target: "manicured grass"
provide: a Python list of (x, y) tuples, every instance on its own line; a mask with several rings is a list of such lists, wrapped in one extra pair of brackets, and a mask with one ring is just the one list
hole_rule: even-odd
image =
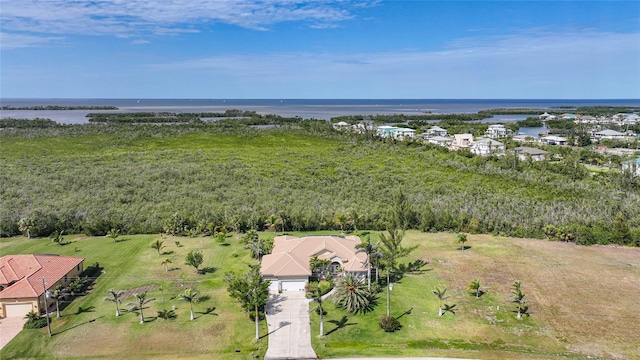
[[(314, 312), (311, 316), (312, 344), (319, 357), (410, 356), (442, 356), (489, 359), (539, 359), (599, 357), (606, 358), (640, 358), (640, 336), (637, 331), (640, 289), (640, 249), (617, 247), (581, 247), (570, 244), (537, 240), (505, 238), (486, 235), (469, 235), (468, 249), (462, 252), (455, 242), (456, 234), (427, 234), (411, 231), (405, 238), (406, 244), (419, 246), (405, 261), (412, 261), (419, 258), (429, 262), (420, 273), (407, 274), (393, 285), (391, 293), (391, 314), (399, 318), (403, 328), (395, 333), (384, 333), (377, 323), (386, 312), (385, 292), (380, 293), (379, 303), (373, 312), (365, 315), (353, 315), (330, 304), (326, 306), (325, 337), (318, 338), (319, 318)], [(532, 316), (519, 321), (515, 317), (513, 304), (509, 302), (511, 284), (519, 279)], [(456, 304), (456, 313), (438, 317), (438, 300), (431, 292), (435, 286), (448, 288), (446, 304)], [(481, 287), (487, 293), (479, 298), (469, 295), (465, 289), (473, 279), (480, 279)], [(345, 326), (337, 325), (346, 316)]]
[[(97, 262), (105, 269), (88, 295), (76, 298), (63, 311), (60, 319), (53, 318), (52, 327), (53, 337), (49, 340), (44, 329), (23, 331), (0, 352), (1, 359), (26, 358), (56, 358), (60, 359), (79, 358), (168, 358), (247, 359), (252, 351), (261, 356), (266, 350), (267, 338), (255, 342), (253, 323), (236, 302), (230, 299), (223, 284), (223, 274), (228, 271), (247, 271), (247, 264), (256, 264), (233, 236), (228, 238), (229, 246), (218, 245), (213, 238), (182, 238), (166, 237), (162, 256), (150, 247), (150, 243), (161, 235), (138, 235), (134, 236), (121, 236), (122, 240), (116, 243), (107, 238), (69, 237), (70, 242), (63, 246), (54, 245), (47, 239), (28, 240), (24, 238), (0, 239), (0, 250), (3, 255), (18, 253), (47, 253), (85, 257), (85, 267)], [(140, 324), (137, 314), (124, 312), (120, 318), (115, 318), (115, 304), (103, 300), (109, 288), (130, 290), (149, 285), (156, 286), (148, 295), (157, 299), (144, 309), (146, 324)], [(195, 274), (193, 268), (183, 264), (185, 256), (191, 248), (203, 251), (204, 262), (201, 268), (209, 268), (209, 274)], [(178, 300), (177, 295), (186, 287), (194, 287), (202, 300), (193, 306), (197, 320), (189, 322), (189, 304)], [(157, 319), (157, 310), (170, 309), (176, 305), (177, 318), (173, 320)], [(170, 269), (167, 273), (160, 264), (166, 258), (171, 259)], [(261, 333), (266, 334), (266, 324), (262, 323)], [(176, 247), (175, 240), (180, 241), (181, 247)], [(207, 314), (207, 308), (216, 308)], [(164, 293), (164, 303), (160, 286)]]

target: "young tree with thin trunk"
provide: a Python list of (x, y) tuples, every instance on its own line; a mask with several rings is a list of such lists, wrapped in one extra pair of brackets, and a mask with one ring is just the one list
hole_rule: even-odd
[(390, 316), (390, 295), (391, 273), (397, 271), (398, 261), (401, 258), (407, 255), (416, 248), (414, 247), (407, 248), (402, 246), (402, 241), (406, 231), (396, 228), (388, 231), (388, 235), (381, 233), (380, 235), (381, 247), (383, 255), (382, 260), (386, 273), (387, 285), (387, 316)]
[(341, 232), (343, 235), (344, 233), (344, 229), (346, 225), (348, 222), (348, 218), (346, 214), (342, 213), (339, 213), (334, 219), (334, 223), (340, 226)]
[(472, 281), (468, 287), (468, 291), (472, 294), (476, 294), (475, 295), (478, 299), (482, 293), (481, 289), (480, 288), (480, 280), (478, 279), (476, 279)]
[(61, 286), (57, 286), (51, 293), (51, 298), (55, 299), (56, 307), (57, 318), (60, 318), (60, 315), (59, 302), (65, 298), (68, 294), (66, 290), (66, 289)]
[(439, 302), (439, 309), (438, 316), (443, 316), (444, 313), (443, 308), (443, 301), (449, 297), (445, 296), (447, 289), (448, 288), (441, 289), (437, 287), (431, 292), (438, 298)]
[(105, 301), (115, 302), (116, 309), (115, 316), (118, 317), (120, 316), (119, 306), (122, 302), (125, 292), (122, 290), (117, 290), (112, 289), (108, 290), (109, 297), (104, 298)]
[(464, 245), (467, 241), (468, 239), (466, 234), (458, 234), (457, 238), (456, 243), (460, 243), (461, 245), (461, 250), (464, 251), (465, 249), (465, 245)]
[(111, 238), (115, 244), (118, 240), (116, 239), (118, 238), (120, 234), (120, 230), (116, 228), (112, 228), (111, 230), (107, 232), (107, 237)]
[(127, 305), (132, 306), (130, 310), (131, 311), (139, 311), (140, 315), (140, 324), (144, 324), (145, 321), (143, 312), (144, 306), (153, 301), (155, 301), (155, 298), (147, 298), (147, 293), (146, 291), (139, 294), (134, 294), (135, 300), (135, 302), (128, 303)]
[(270, 282), (264, 279), (259, 272), (259, 267), (253, 266), (250, 271), (243, 275), (238, 275), (234, 273), (226, 273), (224, 277), (224, 281), (227, 287), (230, 297), (236, 299), (247, 312), (254, 312), (254, 316), (256, 336), (256, 340), (260, 338), (259, 331), (259, 310), (265, 306), (268, 298), (268, 290)]
[(150, 245), (152, 249), (156, 250), (159, 256), (160, 256), (160, 252), (165, 246), (163, 245), (164, 241), (159, 239), (155, 239)]
[(198, 300), (197, 293), (191, 288), (189, 288), (184, 290), (184, 292), (180, 294), (180, 300), (186, 301), (189, 302), (190, 308), (190, 320), (192, 321), (195, 319), (193, 309), (193, 303), (197, 302)]
[(197, 250), (191, 250), (187, 255), (186, 257), (185, 264), (194, 267), (195, 271), (196, 275), (197, 274), (199, 270), (198, 271), (199, 266), (203, 263), (203, 256), (201, 251)]
[(325, 312), (323, 306), (324, 301), (322, 292), (320, 288), (321, 287), (317, 287), (315, 291), (311, 294), (312, 296), (312, 301), (316, 303), (317, 305), (314, 309), (310, 310), (312, 311), (316, 310), (319, 315), (320, 319), (320, 336), (324, 336), (324, 318)]
[(167, 271), (168, 273), (168, 265), (172, 263), (172, 261), (171, 260), (167, 258), (168, 259), (166, 259), (160, 263), (164, 268), (166, 273)]
[(372, 264), (376, 259), (376, 258), (380, 253), (380, 242), (373, 243), (368, 235), (367, 238), (362, 240), (360, 244), (356, 245), (356, 249), (364, 251), (367, 256), (367, 277), (368, 283), (367, 281), (368, 288), (370, 291), (371, 279), (371, 272)]

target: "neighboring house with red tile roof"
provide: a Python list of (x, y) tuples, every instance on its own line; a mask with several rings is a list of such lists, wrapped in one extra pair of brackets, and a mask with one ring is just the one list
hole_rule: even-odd
[(58, 285), (65, 286), (80, 276), (83, 271), (83, 264), (84, 258), (54, 255), (8, 255), (0, 258), (0, 317), (21, 317), (29, 311), (33, 311), (37, 313), (42, 309), (44, 312), (44, 297), (43, 278), (47, 290), (54, 290)]
[(309, 278), (312, 274), (309, 263), (311, 257), (316, 256), (321, 260), (328, 259), (331, 263), (331, 267), (334, 272), (340, 267), (343, 271), (365, 275), (367, 270), (367, 257), (365, 252), (355, 248), (361, 242), (358, 236), (313, 236), (297, 237), (284, 235), (275, 237), (273, 250), (271, 254), (267, 255), (262, 258), (260, 271), (263, 277), (271, 282), (270, 291), (302, 291), (308, 283)]

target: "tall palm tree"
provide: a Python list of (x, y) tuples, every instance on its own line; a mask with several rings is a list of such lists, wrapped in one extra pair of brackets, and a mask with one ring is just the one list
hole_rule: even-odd
[(335, 304), (346, 309), (351, 312), (355, 313), (371, 311), (372, 300), (370, 292), (363, 286), (363, 281), (359, 279), (351, 273), (348, 273), (337, 281), (334, 289), (333, 300)]
[(279, 223), (281, 219), (276, 214), (272, 214), (267, 217), (265, 224), (268, 227), (272, 227), (274, 231), (274, 236), (276, 235), (277, 231), (277, 226)]
[(121, 304), (125, 293), (123, 290), (117, 290), (112, 289), (108, 290), (109, 297), (104, 298), (105, 301), (110, 301), (115, 303), (116, 307), (116, 311), (115, 316), (118, 317), (120, 316), (119, 308), (119, 304)]
[(134, 296), (136, 300), (137, 301), (129, 303), (126, 305), (132, 306), (130, 310), (131, 311), (136, 311), (136, 310), (140, 312), (140, 324), (144, 324), (144, 319), (143, 310), (145, 305), (157, 299), (153, 298), (147, 298), (147, 291), (145, 291), (139, 294), (134, 294)]
[(157, 250), (158, 255), (160, 255), (160, 251), (166, 247), (163, 245), (164, 241), (159, 239), (157, 239), (151, 243), (151, 248)]
[(363, 250), (367, 256), (367, 281), (368, 289), (370, 289), (371, 281), (371, 271), (372, 263), (375, 259), (379, 252), (380, 244), (379, 242), (375, 243), (371, 242), (370, 236), (367, 236), (366, 240), (362, 240), (360, 244), (356, 245), (356, 249)]
[(318, 313), (320, 317), (320, 336), (324, 336), (324, 310), (323, 305), (324, 301), (322, 292), (320, 288), (318, 286), (312, 294), (312, 301), (316, 303), (317, 305), (312, 311), (315, 309)]
[(197, 302), (198, 300), (197, 293), (191, 288), (186, 288), (183, 293), (181, 293), (179, 298), (184, 301), (188, 301), (190, 305), (190, 320), (192, 321), (194, 320), (193, 303)]
[(439, 302), (439, 311), (438, 316), (443, 316), (444, 312), (443, 311), (443, 301), (449, 297), (445, 296), (447, 289), (448, 288), (441, 289), (437, 287), (431, 292), (438, 298)]
[(63, 300), (68, 294), (66, 290), (66, 289), (61, 286), (58, 286), (52, 291), (50, 296), (54, 299), (56, 304), (56, 308), (57, 318), (60, 318), (60, 313), (59, 304), (60, 300)]
[(166, 259), (160, 263), (162, 264), (160, 265), (164, 266), (165, 270), (165, 272), (168, 272), (168, 264), (172, 263), (172, 261), (171, 260), (167, 258), (168, 259)]
[(348, 222), (348, 218), (346, 214), (342, 213), (336, 216), (334, 220), (334, 223), (340, 226), (341, 230), (341, 233), (345, 234), (344, 233), (344, 228), (345, 226)]

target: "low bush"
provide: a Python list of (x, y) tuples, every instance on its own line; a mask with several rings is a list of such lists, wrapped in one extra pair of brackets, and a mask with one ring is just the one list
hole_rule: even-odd
[(44, 317), (40, 317), (40, 318), (28, 320), (23, 326), (23, 329), (39, 329), (45, 327), (47, 324), (47, 319)]
[(394, 317), (390, 316), (385, 316), (380, 319), (380, 323), (379, 324), (382, 329), (386, 332), (394, 332), (401, 329), (403, 327), (402, 326), (398, 320)]

